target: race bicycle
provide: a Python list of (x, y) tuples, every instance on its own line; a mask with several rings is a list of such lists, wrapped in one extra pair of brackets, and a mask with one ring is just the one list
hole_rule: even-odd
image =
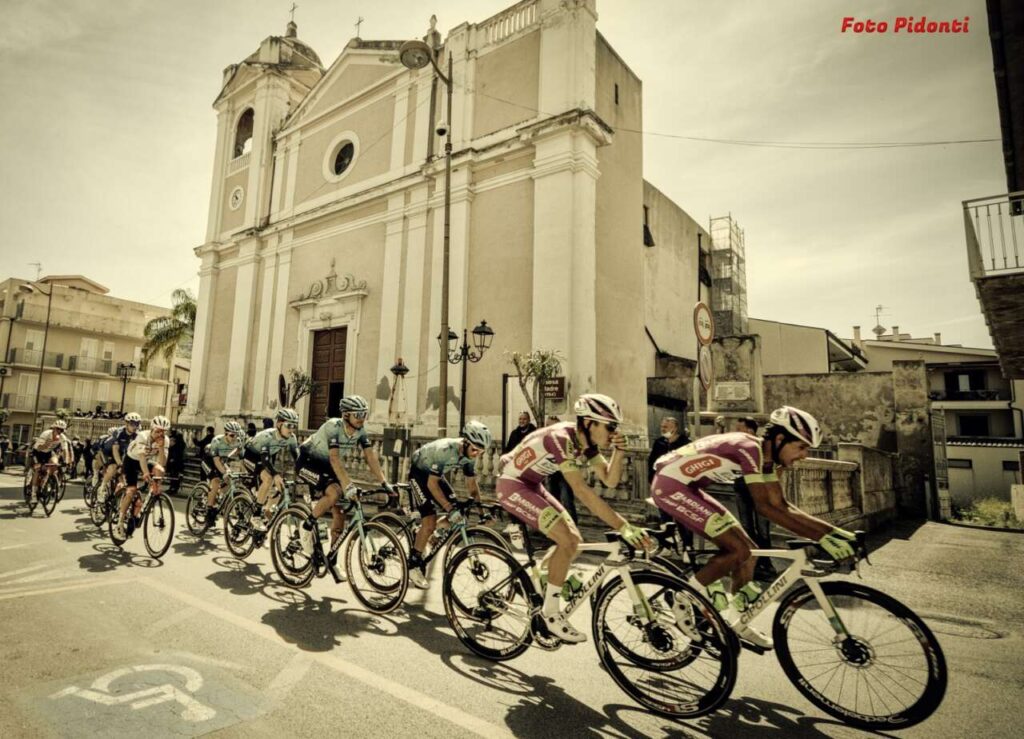
[[(345, 580), (337, 568), (338, 553), (345, 543), (345, 559), (348, 581), (355, 595), (366, 608), (377, 613), (387, 613), (400, 605), (408, 588), (408, 566), (402, 543), (396, 534), (384, 523), (366, 520), (362, 507), (362, 501), (388, 492), (381, 489), (359, 490), (351, 501), (340, 499), (337, 504), (348, 514), (345, 528), (329, 547), (324, 547), (327, 536), (319, 520), (312, 520), (311, 508), (305, 503), (293, 503), (277, 515), (270, 529), (270, 545), (272, 561), (278, 574), (286, 584), (298, 588), (307, 586), (314, 576), (323, 577), (330, 572), (336, 584)], [(302, 547), (303, 529), (307, 522), (312, 523), (313, 549), (311, 555)]]
[[(263, 546), (279, 514), (293, 505), (303, 505), (312, 513), (308, 494), (293, 501), (293, 491), (297, 483), (287, 479), (280, 488), (274, 490), (266, 506), (261, 506), (252, 492), (248, 490), (234, 496), (224, 510), (224, 532), (226, 545), (233, 555), (242, 559), (247, 558), (255, 549)], [(253, 524), (264, 514), (262, 508), (267, 507), (268, 514), (264, 522), (264, 528)]]
[[(187, 527), (194, 536), (201, 538), (216, 522), (207, 523), (208, 501), (210, 486), (207, 481), (199, 481), (193, 488), (186, 502), (185, 514)], [(219, 488), (216, 505), (220, 515), (224, 515), (227, 509), (238, 496), (250, 496), (249, 488), (252, 483), (252, 476), (234, 471), (228, 471), (225, 482)]]
[(126, 536), (122, 538), (118, 536), (119, 508), (115, 501), (121, 496), (110, 496), (112, 502), (108, 522), (110, 537), (115, 546), (122, 547), (138, 528), (142, 528), (145, 547), (151, 557), (158, 559), (166, 553), (173, 539), (174, 525), (174, 510), (168, 497), (162, 494), (160, 487), (161, 478), (152, 477), (149, 483), (140, 482), (134, 491), (126, 512)]
[(47, 517), (51, 515), (61, 497), (60, 467), (59, 463), (49, 462), (40, 466), (40, 483), (34, 500), (31, 493), (34, 471), (31, 466), (26, 467), (26, 474), (24, 484), (24, 494), (25, 502), (28, 507), (30, 517), (38, 503)]
[[(614, 532), (608, 532), (606, 543), (581, 544), (578, 552), (600, 555), (600, 565), (565, 600), (563, 615), (569, 619), (589, 598), (594, 644), (603, 667), (621, 688), (642, 706), (670, 718), (691, 718), (712, 712), (730, 696), (737, 676), (737, 650), (730, 648), (729, 629), (710, 602), (682, 579), (648, 562)], [(541, 568), (555, 551), (552, 545), (538, 564), (527, 526), (517, 521), (509, 531), (515, 542), (523, 541), (527, 561), (523, 563), (503, 548), (485, 543), (468, 545), (454, 555), (444, 574), (443, 599), (446, 616), (457, 636), (472, 652), (491, 660), (504, 661), (519, 656), (531, 646), (553, 651), (564, 643), (548, 631), (542, 613), (546, 580)]]

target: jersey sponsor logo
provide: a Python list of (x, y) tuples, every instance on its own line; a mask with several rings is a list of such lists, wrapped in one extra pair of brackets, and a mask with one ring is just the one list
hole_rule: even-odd
[(540, 518), (543, 510), (516, 492), (514, 492), (506, 498), (506, 503), (513, 506), (519, 511), (524, 513), (534, 518)]
[(670, 500), (700, 514), (705, 517), (709, 517), (716, 512), (705, 505), (691, 494), (680, 492), (676, 492), (667, 497)]
[(722, 462), (719, 458), (712, 456), (705, 456), (691, 459), (681, 465), (680, 469), (683, 474), (688, 477), (698, 477), (703, 473), (721, 466)]
[(514, 464), (516, 468), (521, 470), (524, 469), (537, 459), (537, 453), (531, 448), (527, 447), (517, 454), (514, 459)]
[(315, 472), (306, 468), (303, 468), (298, 471), (298, 476), (306, 481), (314, 484), (319, 481), (319, 475)]

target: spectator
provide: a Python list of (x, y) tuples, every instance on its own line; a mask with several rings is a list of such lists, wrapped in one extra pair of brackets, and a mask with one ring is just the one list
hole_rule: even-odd
[(667, 416), (660, 421), (660, 436), (653, 442), (651, 451), (648, 460), (648, 479), (649, 483), (653, 480), (655, 463), (658, 458), (673, 450), (688, 444), (690, 440), (685, 431), (681, 430), (678, 418)]
[(267, 417), (262, 418), (262, 425), (264, 430), (269, 429), (274, 427), (274, 419)]
[[(565, 480), (561, 472), (556, 471), (547, 478), (546, 485), (549, 491), (562, 505), (569, 514), (574, 523), (578, 523), (578, 515), (575, 504), (575, 495), (569, 485)], [(560, 422), (559, 417), (552, 415), (547, 416), (545, 425), (549, 426)], [(519, 422), (522, 423), (522, 415)]]
[(178, 492), (181, 482), (181, 478), (184, 468), (185, 441), (178, 430), (171, 430), (168, 437), (167, 466), (166, 473), (170, 478), (169, 493), (174, 494)]
[(198, 457), (202, 459), (206, 446), (211, 442), (214, 437), (214, 428), (208, 425), (205, 429), (205, 435), (201, 438), (195, 438), (195, 445), (198, 451)]
[(518, 421), (519, 425), (511, 432), (503, 449), (503, 453), (507, 453), (514, 449), (528, 434), (536, 430), (537, 427), (530, 421), (530, 416), (528, 412), (524, 411), (519, 415)]
[(10, 445), (8, 438), (2, 433), (0, 433), (0, 471), (4, 471), (7, 461), (7, 456)]
[(78, 473), (79, 465), (84, 449), (81, 439), (78, 436), (74, 436), (72, 441), (73, 461), (70, 476), (73, 479), (79, 476)]
[(256, 434), (257, 430), (256, 426), (254, 422), (249, 422), (247, 426), (246, 432), (249, 439), (253, 438)]
[(758, 427), (758, 422), (751, 417), (747, 416), (742, 418), (735, 419), (733, 430), (735, 432), (740, 432), (757, 435)]
[(94, 452), (91, 438), (86, 438), (82, 453), (84, 461), (84, 478), (88, 480), (91, 478), (93, 472)]

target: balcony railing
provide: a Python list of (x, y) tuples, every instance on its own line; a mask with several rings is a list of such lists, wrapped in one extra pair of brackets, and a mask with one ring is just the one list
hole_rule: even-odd
[[(9, 363), (38, 367), (42, 356), (41, 350), (34, 350), (19, 348), (10, 349), (9, 359)], [(43, 366), (61, 369), (66, 369), (66, 356), (62, 353), (50, 352), (46, 352), (46, 356)]]
[[(110, 334), (130, 337), (141, 339), (144, 335), (145, 322), (128, 320), (112, 317), (71, 311), (53, 307), (50, 314), (50, 325), (57, 327), (81, 329), (90, 333)], [(26, 305), (21, 319), (43, 325), (46, 320), (47, 307), (40, 305)]]
[(1012, 399), (1009, 389), (974, 389), (976, 390), (949, 392), (937, 391), (933, 391), (929, 393), (929, 399), (935, 401), (1008, 401)]
[(970, 275), (974, 279), (1014, 271), (1024, 270), (1024, 191), (1009, 194), (964, 201), (963, 206)]
[(117, 372), (116, 364), (112, 360), (93, 357), (83, 357), (74, 355), (69, 357), (68, 368), (71, 371), (100, 373), (109, 375), (116, 376)]

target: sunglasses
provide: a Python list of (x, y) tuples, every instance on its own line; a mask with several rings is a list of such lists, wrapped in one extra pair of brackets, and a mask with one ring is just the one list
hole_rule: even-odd
[(368, 416), (368, 411), (360, 411), (358, 412), (349, 412), (349, 415), (354, 418), (360, 420), (365, 420)]
[(298, 424), (293, 423), (289, 422), (287, 422), (283, 425), (287, 428), (292, 430), (296, 430), (298, 428)]
[(228, 437), (234, 438), (236, 436), (236, 432), (225, 432), (225, 436)]
[(614, 422), (610, 423), (604, 423), (609, 433), (614, 433), (617, 431), (619, 424), (617, 423)]

